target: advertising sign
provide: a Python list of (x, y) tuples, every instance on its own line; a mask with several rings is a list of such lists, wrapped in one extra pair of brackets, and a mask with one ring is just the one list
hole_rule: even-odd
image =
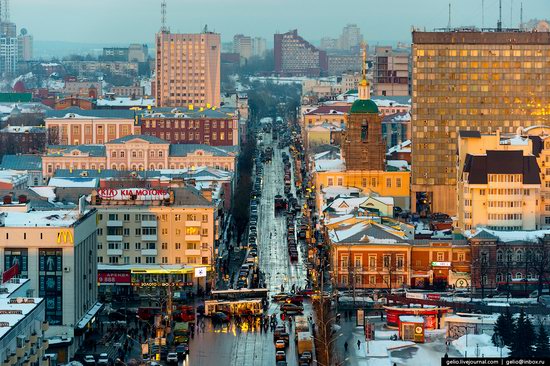
[(440, 262), (434, 261), (433, 263), (432, 261), (432, 266), (435, 267), (449, 267), (451, 266), (451, 262)]
[(406, 298), (415, 299), (425, 299), (425, 295), (424, 293), (420, 293), (408, 292), (406, 294)]
[(98, 195), (101, 199), (108, 200), (161, 200), (169, 198), (169, 192), (163, 189), (135, 188), (122, 189), (106, 188), (102, 188), (97, 191)]
[(195, 277), (199, 278), (202, 277), (206, 277), (207, 268), (205, 267), (199, 267), (195, 268)]
[(69, 230), (63, 230), (59, 232), (58, 231), (57, 240), (57, 244), (65, 243), (66, 244), (74, 244), (74, 240), (73, 233)]
[(434, 294), (430, 293), (426, 295), (426, 298), (429, 300), (440, 300), (441, 298), (441, 294)]
[(19, 273), (19, 267), (18, 263), (15, 263), (14, 265), (7, 270), (3, 272), (2, 277), (2, 283), (4, 283), (8, 281), (14, 277)]
[(131, 273), (129, 272), (116, 271), (110, 272), (98, 271), (98, 282), (101, 286), (101, 284), (130, 284), (131, 280)]
[(357, 326), (364, 326), (365, 324), (365, 317), (364, 310), (362, 309), (357, 309), (356, 320), (357, 318)]

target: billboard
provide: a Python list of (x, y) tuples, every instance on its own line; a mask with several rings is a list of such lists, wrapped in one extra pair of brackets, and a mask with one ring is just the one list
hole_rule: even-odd
[(169, 192), (163, 189), (141, 188), (113, 189), (115, 188), (102, 188), (98, 189), (97, 193), (100, 198), (104, 200), (136, 200), (140, 201), (161, 200), (169, 198)]

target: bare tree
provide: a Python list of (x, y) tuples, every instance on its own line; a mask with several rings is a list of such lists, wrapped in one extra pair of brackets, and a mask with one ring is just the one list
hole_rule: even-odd
[(533, 251), (527, 251), (525, 257), (527, 264), (528, 262), (527, 268), (533, 271), (533, 272), (537, 278), (537, 288), (538, 294), (537, 298), (541, 296), (542, 294), (544, 284), (550, 271), (550, 249), (548, 244), (550, 239), (550, 237), (547, 233), (543, 238), (538, 240), (538, 247)]

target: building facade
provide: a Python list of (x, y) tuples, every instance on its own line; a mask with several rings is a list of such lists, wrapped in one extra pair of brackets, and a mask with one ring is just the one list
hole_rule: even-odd
[(277, 74), (289, 76), (319, 76), (326, 73), (328, 69), (328, 65), (326, 52), (318, 49), (310, 43), (298, 35), (297, 30), (293, 30), (286, 33), (274, 35), (274, 51), (275, 71)]
[(393, 49), (391, 46), (375, 46), (373, 78), (374, 94), (380, 96), (410, 96), (410, 53), (406, 51)]
[(207, 107), (220, 105), (220, 34), (209, 32), (197, 34), (175, 34), (167, 32), (161, 32), (156, 35), (156, 74), (155, 95), (157, 106), (164, 107), (176, 107), (192, 105)]
[(545, 106), (550, 105), (550, 70), (545, 63), (550, 54), (550, 33), (520, 32), (480, 32), (476, 31), (420, 32), (414, 31), (413, 35), (412, 68), (412, 130), (413, 152), (412, 191), (413, 209), (420, 211), (416, 206), (417, 197), (426, 197), (432, 204), (429, 211), (456, 214), (456, 185), (457, 181), (456, 164), (456, 154), (459, 130), (473, 129), (485, 134), (500, 128), (503, 133), (515, 132), (518, 127), (527, 127), (542, 123)]
[(8, 154), (39, 154), (44, 152), (47, 140), (46, 137), (46, 129), (42, 127), (28, 126), (9, 126), (0, 130), (0, 156)]
[(238, 53), (241, 59), (245, 62), (253, 55), (253, 39), (249, 36), (245, 36), (241, 34), (238, 34), (233, 37), (233, 52)]
[(331, 55), (331, 54), (327, 56), (327, 60), (328, 66), (327, 65), (328, 75), (340, 75), (346, 72), (355, 72), (361, 70), (361, 65), (360, 58), (355, 54), (337, 55), (339, 54)]

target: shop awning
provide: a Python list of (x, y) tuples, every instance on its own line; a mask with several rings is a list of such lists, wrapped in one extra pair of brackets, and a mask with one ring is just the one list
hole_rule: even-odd
[(96, 303), (81, 319), (76, 325), (76, 329), (84, 329), (96, 315), (103, 306), (103, 304), (98, 302), (96, 302)]

